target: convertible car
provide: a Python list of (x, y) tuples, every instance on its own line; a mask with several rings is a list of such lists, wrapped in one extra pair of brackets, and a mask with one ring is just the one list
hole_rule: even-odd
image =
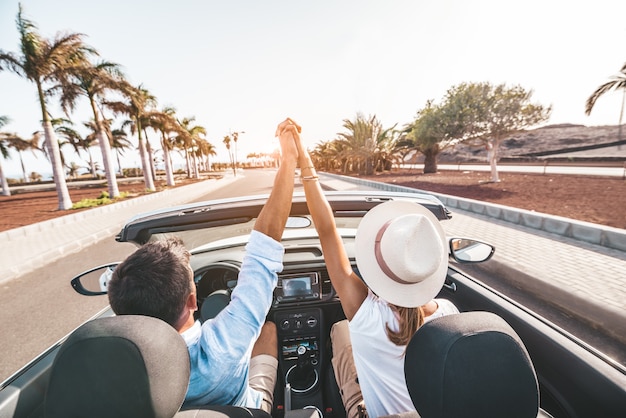
[[(609, 362), (548, 320), (462, 271), (465, 263), (487, 262), (496, 249), (476, 237), (448, 237), (450, 261), (446, 281), (438, 297), (451, 300), (462, 313), (430, 321), (418, 330), (406, 351), (405, 374), (408, 388), (416, 408), (406, 416), (441, 417), (487, 416), (626, 417), (626, 371), (618, 364)], [(260, 411), (214, 406), (191, 409), (181, 408), (190, 371), (185, 346), (174, 330), (152, 317), (116, 316), (106, 308), (0, 386), (0, 417), (110, 416), (268, 416)], [(345, 317), (325, 267), (322, 250), (302, 193), (293, 197), (291, 212), (282, 240), (285, 250), (284, 265), (267, 318), (278, 326), (279, 370), (272, 417), (312, 416), (345, 417), (345, 412), (331, 366), (330, 326)], [(229, 294), (236, 285), (246, 242), (267, 196), (255, 196), (197, 203), (140, 215), (127, 222), (115, 239), (140, 245), (173, 236), (181, 237), (190, 251), (197, 289), (199, 321), (211, 321), (229, 302)], [(453, 216), (441, 202), (430, 195), (415, 193), (357, 191), (349, 192), (326, 192), (350, 258), (354, 260), (354, 237), (359, 223), (368, 210), (383, 202), (396, 199), (407, 200), (429, 208), (442, 223)], [(75, 290), (84, 295), (104, 295), (109, 275), (118, 263), (112, 262), (85, 272), (70, 281)]]

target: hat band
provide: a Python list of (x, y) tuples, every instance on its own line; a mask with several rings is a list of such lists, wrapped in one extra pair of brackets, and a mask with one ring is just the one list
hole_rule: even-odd
[(380, 244), (382, 237), (389, 226), (394, 220), (392, 219), (384, 224), (380, 229), (377, 234), (375, 238), (374, 244), (374, 248), (375, 258), (379, 266), (383, 272), (390, 278), (396, 282), (402, 284), (414, 284), (404, 280), (397, 276), (389, 267), (385, 261), (380, 248)]

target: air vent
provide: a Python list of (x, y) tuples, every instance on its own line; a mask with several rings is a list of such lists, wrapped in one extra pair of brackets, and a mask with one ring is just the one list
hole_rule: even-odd
[(328, 273), (326, 269), (318, 271), (318, 273), (320, 278), (321, 284), (322, 293), (323, 295), (327, 295), (331, 293), (332, 291), (332, 287), (330, 279), (330, 278)]

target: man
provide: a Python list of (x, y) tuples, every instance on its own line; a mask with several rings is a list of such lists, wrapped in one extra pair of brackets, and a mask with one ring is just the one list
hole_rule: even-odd
[(272, 191), (257, 219), (249, 240), (236, 287), (232, 293), (230, 304), (215, 318), (202, 324), (194, 319), (197, 303), (193, 272), (189, 264), (189, 253), (178, 239), (145, 244), (116, 268), (108, 285), (109, 301), (114, 312), (119, 315), (128, 314), (148, 315), (162, 319), (174, 327), (186, 341), (191, 361), (191, 377), (185, 400), (185, 405), (234, 405), (262, 409), (271, 414), (277, 366), (277, 341), (275, 324), (264, 321), (272, 302), (272, 294), (277, 282), (277, 273), (281, 271), (284, 251), (280, 241), (290, 211), (294, 185), (294, 175), (298, 157), (294, 136), (299, 127), (288, 118), (278, 126), (276, 133), (280, 141), (282, 155)]

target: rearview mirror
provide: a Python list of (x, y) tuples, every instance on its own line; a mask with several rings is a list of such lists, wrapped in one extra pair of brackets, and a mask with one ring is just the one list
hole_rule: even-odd
[(449, 240), (450, 246), (450, 256), (456, 261), (462, 263), (475, 263), (487, 261), (492, 257), (495, 251), (495, 247), (493, 245), (472, 239), (462, 238), (452, 238)]
[(120, 263), (110, 263), (112, 264), (103, 265), (89, 270), (78, 275), (71, 280), (71, 285), (73, 289), (81, 295), (92, 296), (107, 294), (107, 289), (108, 283), (114, 270)]

